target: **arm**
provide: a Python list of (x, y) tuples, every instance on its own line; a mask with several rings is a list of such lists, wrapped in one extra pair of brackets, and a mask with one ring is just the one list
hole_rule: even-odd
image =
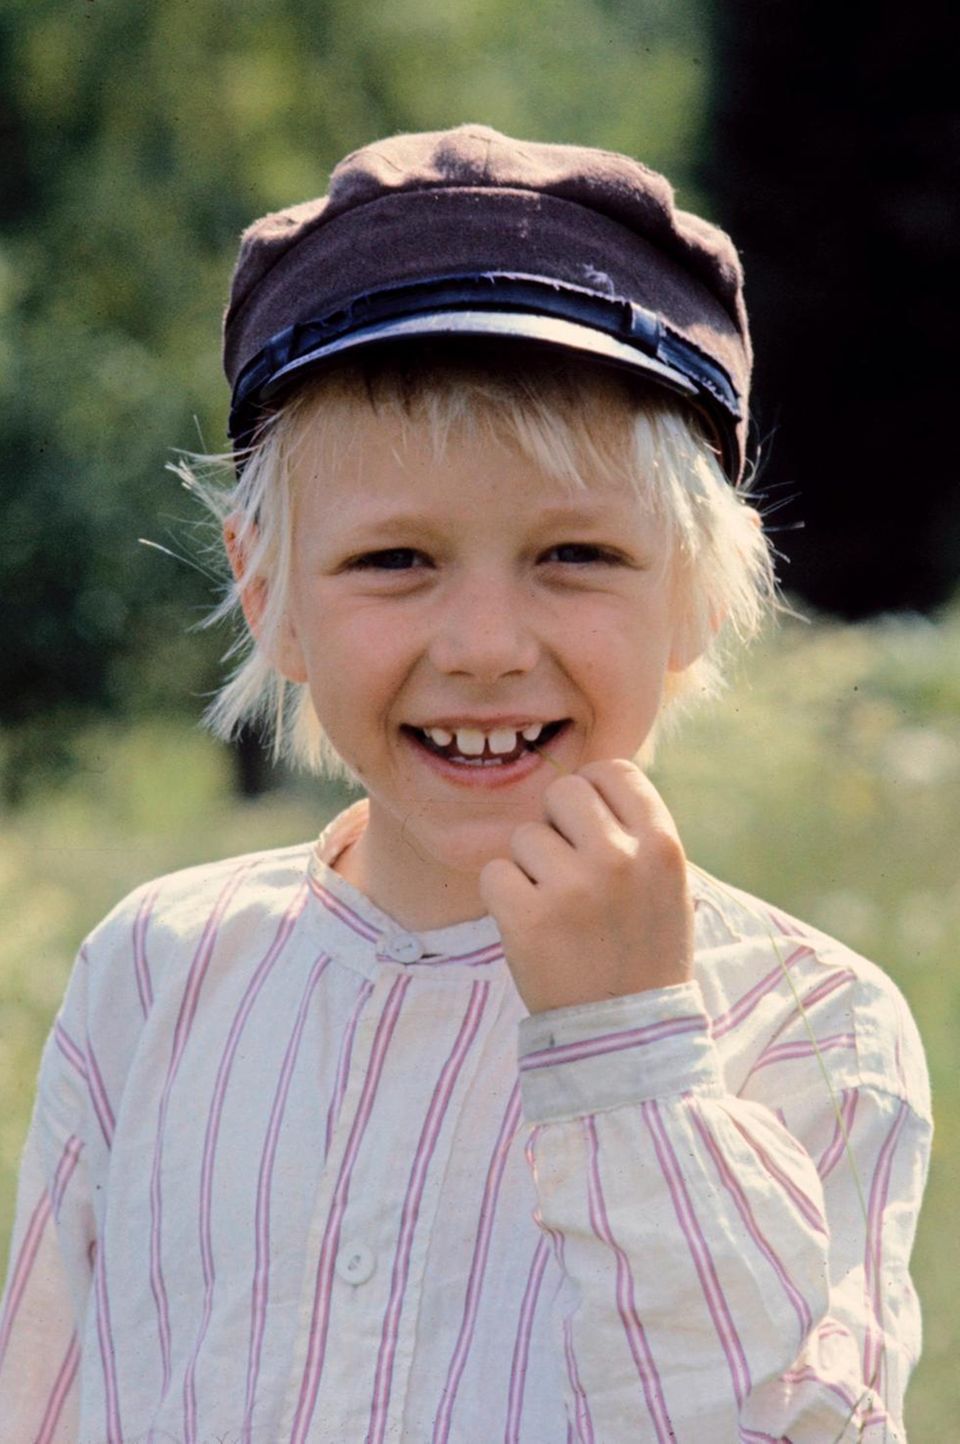
[(825, 1190), (810, 1152), (765, 1105), (726, 1093), (696, 983), (534, 1015), (521, 1023), (521, 1070), (525, 1115), (533, 1125), (528, 1151), (539, 1197), (538, 1223), (547, 1231), (569, 1283), (558, 1304), (570, 1410), (584, 1440), (742, 1441), (746, 1444), (846, 1444), (902, 1441), (902, 1396), (918, 1342), (918, 1320), (907, 1265), (925, 1172), (930, 1129), (908, 1102), (867, 1087), (844, 1098), (855, 1175), (866, 1184), (866, 1220), (849, 1156), (835, 1144), (836, 1121), (822, 1078), (799, 1088), (795, 1116), (817, 1146)]
[[(831, 1181), (829, 1212), (811, 1151), (816, 1135), (835, 1123), (831, 1093), (807, 1040), (798, 1048), (786, 1035), (755, 1066), (751, 1098), (733, 1097), (724, 1078), (693, 969), (692, 916), (683, 849), (662, 799), (636, 766), (617, 759), (591, 763), (545, 789), (545, 822), (521, 824), (511, 840), (512, 859), (488, 862), (480, 886), (501, 929), (508, 963), (531, 1016), (521, 1024), (521, 1073), (526, 1116), (534, 1126), (528, 1152), (540, 1199), (539, 1217), (571, 1286), (560, 1302), (571, 1415), (583, 1440), (738, 1441), (742, 1444), (846, 1444), (855, 1439), (901, 1441), (902, 1390), (917, 1337), (916, 1308), (906, 1269), (926, 1167), (929, 1139), (922, 1054), (917, 1043), (911, 1094), (894, 1043), (905, 1030), (892, 1016), (891, 988), (865, 987), (861, 1021), (828, 1042), (853, 1042), (852, 1080), (865, 1096), (861, 1130), (848, 1129), (855, 1168), (822, 1170)], [(820, 998), (843, 1008), (849, 999), (832, 989)], [(782, 1121), (796, 1102), (794, 1128)]]
[[(95, 1229), (91, 1204), (82, 1094), (64, 1067), (53, 1033), (44, 1052), (37, 1103), (21, 1162), (17, 1208), (6, 1283), (0, 1311), (0, 1411), (4, 1438), (38, 1444), (73, 1444), (78, 1425), (80, 1341), (92, 1275)], [(73, 986), (67, 1000), (76, 1001), (80, 987)]]

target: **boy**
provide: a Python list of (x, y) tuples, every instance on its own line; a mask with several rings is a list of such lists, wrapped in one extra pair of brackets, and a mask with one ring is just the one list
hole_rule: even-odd
[(929, 1100), (922, 1051), (903, 999), (877, 969), (825, 937), (691, 868), (664, 803), (641, 771), (664, 702), (709, 685), (716, 633), (751, 630), (773, 595), (769, 553), (741, 494), (750, 356), (737, 255), (722, 232), (675, 209), (668, 184), (633, 161), (603, 152), (514, 141), (479, 126), (368, 146), (336, 168), (328, 197), (263, 219), (246, 232), (224, 331), (238, 482), (218, 508), (252, 647), (211, 713), (221, 733), (259, 715), (294, 756), (359, 778), (368, 796), (330, 824), (317, 843), (196, 868), (142, 887), (87, 940), (44, 1057), (0, 1334), (0, 1412), (14, 1440), (355, 1441), (790, 1441), (902, 1441), (902, 1396), (920, 1332), (907, 1266), (929, 1149)]

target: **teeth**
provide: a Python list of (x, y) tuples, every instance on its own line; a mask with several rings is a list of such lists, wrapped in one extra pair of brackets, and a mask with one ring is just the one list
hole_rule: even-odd
[[(488, 733), (474, 727), (457, 728), (455, 732), (439, 726), (422, 728), (424, 733), (436, 746), (445, 747), (456, 739), (456, 748), (463, 756), (478, 757), (483, 755), (486, 744), (493, 755), (504, 755), (514, 751), (518, 742), (518, 730), (511, 727), (497, 728)], [(536, 721), (523, 728), (520, 734), (527, 743), (535, 743), (540, 736), (545, 724)]]
[(472, 728), (458, 728), (456, 732), (456, 744), (459, 751), (465, 756), (480, 756), (484, 749), (484, 734), (481, 730)]

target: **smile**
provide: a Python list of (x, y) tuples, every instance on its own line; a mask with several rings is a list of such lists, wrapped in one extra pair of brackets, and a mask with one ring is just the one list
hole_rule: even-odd
[(433, 755), (457, 766), (477, 768), (495, 768), (508, 766), (524, 756), (552, 741), (567, 724), (568, 718), (547, 723), (533, 722), (521, 728), (502, 726), (489, 730), (467, 725), (452, 729), (439, 726), (419, 727), (405, 725), (402, 730)]

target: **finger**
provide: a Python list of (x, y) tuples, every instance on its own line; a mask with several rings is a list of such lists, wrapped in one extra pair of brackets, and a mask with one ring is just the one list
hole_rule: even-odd
[(574, 775), (582, 777), (594, 787), (622, 827), (635, 836), (653, 826), (675, 833), (672, 817), (660, 794), (646, 775), (633, 763), (625, 759), (605, 759), (587, 764)]
[(496, 858), (489, 861), (480, 871), (478, 884), (481, 901), (498, 922), (503, 917), (522, 917), (528, 907), (532, 890), (531, 882), (514, 862), (503, 858)]
[(622, 831), (621, 823), (595, 785), (584, 775), (570, 774), (551, 783), (544, 793), (544, 811), (551, 825), (574, 849), (585, 850), (601, 839), (610, 837), (611, 833)]
[(572, 858), (572, 849), (569, 842), (547, 823), (523, 823), (515, 829), (511, 837), (510, 848), (514, 861), (534, 884), (540, 884), (548, 878), (554, 877), (568, 866)]

